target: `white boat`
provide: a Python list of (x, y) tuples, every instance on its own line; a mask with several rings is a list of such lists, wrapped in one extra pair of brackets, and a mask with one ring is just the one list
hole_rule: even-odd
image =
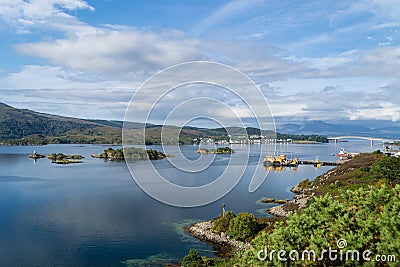
[(338, 157), (343, 160), (346, 159), (351, 159), (352, 157), (353, 156), (349, 153), (343, 148), (342, 147), (340, 151), (337, 155), (337, 157)]

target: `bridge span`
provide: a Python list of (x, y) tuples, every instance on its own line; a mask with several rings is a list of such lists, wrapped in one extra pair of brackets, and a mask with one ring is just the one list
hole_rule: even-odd
[(327, 139), (335, 142), (336, 143), (339, 141), (337, 140), (348, 139), (358, 139), (367, 140), (371, 141), (371, 147), (374, 143), (374, 141), (381, 141), (382, 143), (389, 142), (396, 142), (396, 140), (387, 139), (383, 138), (372, 137), (360, 136), (352, 136), (348, 135), (350, 136), (344, 136), (328, 137)]

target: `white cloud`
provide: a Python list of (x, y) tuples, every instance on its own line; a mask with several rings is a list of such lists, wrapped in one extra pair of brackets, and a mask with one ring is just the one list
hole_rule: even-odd
[(62, 30), (67, 30), (71, 33), (83, 31), (92, 30), (92, 27), (80, 22), (73, 16), (67, 12), (82, 9), (94, 10), (94, 8), (85, 1), (81, 0), (32, 0), (28, 1), (20, 0), (2, 0), (0, 3), (0, 17), (2, 20), (16, 28), (19, 33), (30, 33), (32, 28), (44, 28)]
[(105, 79), (99, 76), (89, 75), (85, 72), (73, 71), (60, 66), (52, 66), (46, 65), (42, 66), (36, 65), (26, 65), (18, 72), (10, 72), (6, 73), (0, 77), (0, 88), (13, 89), (65, 89), (78, 88), (85, 89), (100, 88), (116, 86), (121, 83), (114, 80)]
[(382, 107), (372, 108), (362, 108), (355, 110), (350, 111), (349, 118), (351, 120), (369, 119), (380, 120), (390, 120), (394, 122), (400, 121), (400, 108), (398, 104), (387, 102), (382, 102), (384, 103), (380, 103)]
[[(29, 1), (19, 0), (2, 0), (0, 4), (0, 18), (21, 33), (29, 33), (33, 31), (40, 33), (36, 38), (41, 36), (43, 41), (15, 44), (16, 51), (24, 55), (42, 58), (53, 64), (91, 73), (104, 74), (124, 72), (141, 73), (148, 73), (149, 70), (154, 71), (166, 66), (182, 62), (204, 58), (199, 50), (200, 41), (185, 37), (184, 33), (176, 30), (170, 30), (159, 33), (144, 31), (122, 25), (105, 24), (101, 26), (93, 26), (85, 23), (69, 13), (81, 9), (94, 10), (94, 8), (85, 1), (81, 0), (33, 0)], [(61, 33), (64, 37), (53, 40), (54, 31)], [(49, 36), (42, 35), (48, 33)]]
[(1, 101), (19, 108), (29, 108), (36, 111), (67, 116), (90, 118), (117, 119), (122, 120), (125, 110), (130, 99), (140, 84), (137, 80), (109, 80), (99, 76), (89, 75), (85, 72), (73, 71), (60, 66), (43, 66), (31, 65), (29, 66), (24, 66), (20, 72), (10, 72), (0, 75), (0, 89)]
[[(265, 91), (275, 116), (305, 116), (316, 119), (342, 117), (353, 119), (378, 118), (399, 121), (400, 77), (400, 48), (395, 46), (397, 39), (394, 27), (400, 25), (400, 7), (397, 0), (366, 0), (349, 3), (338, 3), (326, 9), (324, 1), (316, 1), (312, 4), (290, 4), (257, 0), (245, 1), (233, 0), (213, 12), (194, 27), (193, 33), (198, 34), (213, 32), (217, 39), (200, 40), (174, 29), (166, 31), (154, 32), (123, 25), (103, 24), (95, 26), (82, 22), (72, 14), (78, 10), (95, 10), (88, 2), (81, 0), (0, 0), (0, 19), (21, 33), (34, 32), (33, 39), (42, 41), (20, 43), (14, 46), (21, 55), (36, 57), (47, 61), (44, 66), (24, 65), (19, 72), (0, 71), (0, 87), (2, 100), (20, 107), (24, 105), (34, 106), (41, 111), (73, 116), (123, 119), (121, 115), (134, 90), (152, 73), (165, 67), (187, 61), (209, 59), (235, 66), (260, 84), (268, 83), (272, 87)], [(180, 101), (178, 97), (165, 102), (165, 107), (169, 108)], [(203, 108), (189, 106), (186, 112), (196, 114)], [(378, 41), (386, 42), (384, 47), (371, 48)], [(183, 95), (196, 97), (198, 92), (185, 91)], [(280, 46), (288, 50), (271, 46), (275, 37)], [(303, 51), (308, 49), (312, 56), (301, 57)], [(318, 6), (311, 15), (309, 10), (314, 4)], [(223, 97), (217, 92), (207, 92), (216, 97)], [(89, 103), (93, 108), (87, 110), (81, 108)], [(329, 25), (327, 15), (332, 14)], [(321, 29), (314, 26), (321, 23)], [(257, 37), (257, 43), (250, 37)], [(238, 107), (238, 112), (246, 113)], [(208, 109), (217, 114), (216, 109)], [(335, 12), (341, 6), (342, 10)]]
[(130, 72), (134, 73), (152, 71), (168, 66), (182, 62), (196, 60), (202, 58), (202, 53), (199, 49), (200, 42), (194, 39), (190, 39), (182, 37), (175, 37), (175, 33), (170, 37), (169, 33), (163, 34), (159, 34), (135, 30), (119, 31), (102, 29), (95, 33), (77, 37), (46, 42), (26, 43), (16, 45), (16, 50), (21, 54), (43, 58), (49, 61), (53, 64), (65, 66), (72, 69), (85, 71), (91, 73), (107, 73)]
[(345, 79), (300, 79), (271, 83), (271, 88), (266, 90), (268, 92), (267, 96), (273, 112), (275, 116), (305, 117), (318, 120), (341, 119), (349, 119), (353, 120), (364, 119), (370, 119), (400, 121), (400, 108), (398, 104), (400, 100), (399, 82), (395, 81), (369, 77), (350, 77)]
[(204, 42), (202, 47), (207, 53), (212, 60), (218, 61), (233, 66), (248, 75), (257, 82), (261, 83), (279, 80), (285, 80), (291, 77), (307, 77), (318, 76), (319, 70), (310, 66), (309, 62), (304, 62), (291, 58), (282, 58), (279, 54), (283, 50), (271, 46), (260, 44), (256, 45), (252, 45), (246, 42), (212, 41)]
[(304, 57), (306, 58), (297, 59), (297, 58), (293, 56), (289, 57), (291, 59), (296, 62), (297, 61), (310, 66), (319, 70), (324, 70), (331, 69), (331, 68), (344, 65), (344, 64), (354, 62), (355, 56), (357, 52), (356, 50), (351, 50), (345, 52), (334, 55), (329, 55), (322, 57), (310, 58)]
[[(341, 53), (328, 55), (319, 57), (306, 57), (300, 58), (293, 56), (287, 57), (292, 61), (304, 66), (303, 71), (307, 68), (316, 70), (312, 72), (309, 71), (309, 78), (314, 78), (325, 79), (329, 83), (329, 79), (344, 79), (349, 78), (353, 80), (359, 79), (361, 84), (366, 81), (374, 81), (381, 80), (388, 83), (400, 78), (400, 74), (398, 70), (400, 67), (400, 48), (396, 46), (387, 46), (370, 49), (362, 50), (349, 50)], [(366, 86), (358, 87), (366, 90), (372, 90), (368, 84)]]
[(381, 47), (368, 50), (362, 50), (352, 53), (353, 61), (345, 62), (341, 65), (335, 66), (327, 70), (327, 74), (331, 73), (330, 74), (338, 76), (374, 76), (391, 78), (396, 79), (400, 78), (400, 74), (398, 70), (400, 67), (400, 48), (395, 46), (388, 46), (384, 47)]

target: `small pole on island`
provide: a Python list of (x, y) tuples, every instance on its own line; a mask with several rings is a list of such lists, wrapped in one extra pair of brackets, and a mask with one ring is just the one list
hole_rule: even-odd
[(221, 207), (222, 209), (222, 215), (224, 218), (225, 214), (225, 205), (223, 202)]

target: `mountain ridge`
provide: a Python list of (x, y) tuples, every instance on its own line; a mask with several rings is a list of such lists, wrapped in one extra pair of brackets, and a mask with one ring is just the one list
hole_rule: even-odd
[(300, 122), (280, 123), (277, 126), (277, 132), (285, 133), (290, 134), (315, 134), (327, 136), (329, 137), (334, 136), (346, 135), (357, 136), (374, 137), (394, 139), (400, 139), (400, 127), (395, 124), (392, 126), (386, 126), (374, 128), (366, 126), (351, 124), (350, 122), (342, 123), (338, 122), (334, 123), (326, 122), (318, 120), (313, 120), (311, 121)]
[(19, 109), (0, 102), (0, 142), (4, 143), (5, 140), (20, 140), (8, 142), (12, 144), (34, 144), (57, 143), (101, 143), (120, 144), (122, 139), (122, 126), (126, 127), (131, 130), (139, 130), (146, 126), (146, 142), (156, 144), (160, 142), (161, 131), (162, 127), (179, 130), (179, 142), (184, 144), (193, 143), (193, 139), (200, 138), (210, 137), (218, 140), (222, 139), (227, 140), (228, 133), (236, 135), (241, 134), (270, 136), (277, 134), (278, 138), (293, 138), (304, 141), (311, 140), (325, 140), (322, 136), (349, 135), (359, 135), (389, 138), (398, 137), (400, 131), (400, 127), (386, 125), (382, 128), (378, 130), (362, 126), (346, 125), (340, 125), (316, 120), (312, 121), (283, 123), (278, 124), (276, 132), (250, 127), (245, 128), (237, 127), (215, 128), (216, 129), (201, 128), (186, 126), (181, 129), (175, 126), (165, 126), (135, 122), (126, 122), (115, 120), (82, 119), (42, 113), (26, 109)]

